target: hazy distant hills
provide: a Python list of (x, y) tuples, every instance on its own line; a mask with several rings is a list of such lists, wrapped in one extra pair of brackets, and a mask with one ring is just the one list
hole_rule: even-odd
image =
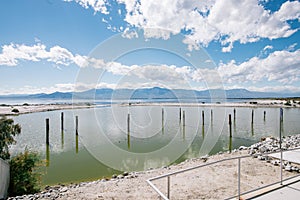
[(97, 99), (101, 100), (106, 99), (192, 99), (196, 98), (200, 99), (223, 98), (225, 94), (227, 98), (245, 99), (258, 98), (272, 98), (295, 97), (299, 97), (300, 93), (286, 93), (264, 92), (259, 92), (251, 91), (244, 89), (218, 90), (206, 90), (200, 91), (192, 90), (176, 89), (172, 90), (164, 88), (154, 87), (152, 88), (143, 88), (134, 90), (132, 89), (117, 89), (115, 90), (106, 88), (102, 89), (90, 90), (82, 92), (56, 92), (49, 94), (45, 94), (43, 93), (39, 94), (17, 95), (12, 95), (0, 96), (0, 98), (17, 98), (40, 99), (72, 99), (73, 97), (77, 99)]

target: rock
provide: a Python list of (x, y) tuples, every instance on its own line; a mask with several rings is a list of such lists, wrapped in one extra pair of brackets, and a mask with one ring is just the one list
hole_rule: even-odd
[(125, 177), (121, 174), (116, 177), (119, 179), (123, 179)]
[(239, 148), (240, 152), (242, 150), (247, 150), (248, 148), (249, 147), (241, 146)]
[(61, 193), (67, 192), (68, 190), (68, 188), (66, 187), (62, 187), (64, 188), (60, 188), (59, 191)]
[(49, 190), (51, 188), (48, 184), (46, 187), (45, 185), (45, 190)]
[(292, 169), (291, 165), (288, 165), (284, 167), (285, 171), (292, 171)]
[(266, 157), (264, 156), (258, 156), (257, 158), (260, 160), (266, 160)]
[(129, 173), (125, 171), (124, 173), (123, 171), (123, 176), (128, 176)]
[(271, 163), (272, 164), (275, 166), (278, 166), (279, 164), (277, 160), (272, 160)]
[(117, 178), (117, 176), (118, 175), (114, 174), (112, 176), (113, 179)]
[(262, 153), (265, 153), (269, 151), (269, 150), (266, 146), (262, 146), (257, 149)]

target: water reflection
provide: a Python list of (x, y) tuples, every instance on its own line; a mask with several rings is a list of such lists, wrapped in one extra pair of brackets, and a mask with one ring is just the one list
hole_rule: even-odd
[(46, 166), (48, 167), (50, 164), (50, 148), (48, 144), (46, 144)]
[[(110, 107), (93, 109), (85, 109), (64, 111), (64, 131), (61, 130), (61, 111), (56, 111), (21, 115), (14, 117), (15, 122), (20, 124), (22, 128), (22, 134), (16, 137), (17, 145), (11, 147), (12, 154), (23, 151), (26, 146), (31, 149), (42, 153), (47, 162), (47, 172), (42, 181), (46, 184), (97, 178), (110, 175), (116, 171), (96, 160), (85, 148), (81, 138), (89, 136), (96, 148), (101, 146), (107, 156), (119, 158), (120, 155), (112, 154), (107, 150), (109, 145), (116, 144), (123, 150), (138, 153), (146, 153), (155, 151), (164, 147), (172, 141), (179, 148), (190, 141), (191, 145), (176, 162), (198, 156), (203, 153), (210, 142), (216, 145), (206, 153), (211, 154), (226, 150), (231, 150), (243, 145), (248, 146), (258, 141), (265, 136), (278, 136), (279, 129), (287, 135), (300, 133), (300, 125), (298, 121), (300, 114), (300, 109), (295, 108), (289, 109), (284, 109), (284, 120), (280, 121), (278, 108), (255, 108), (255, 116), (252, 108), (235, 108), (233, 112), (233, 127), (228, 127), (228, 115), (232, 112), (232, 108), (226, 109), (226, 118), (222, 115), (219, 107), (185, 107), (181, 108), (169, 106), (162, 109), (161, 106), (130, 106), (130, 115), (126, 106), (115, 108), (120, 110), (117, 116), (112, 114)], [(160, 160), (170, 160), (168, 155), (161, 155), (151, 161), (145, 158), (144, 163), (139, 162), (135, 165), (141, 166), (141, 171), (144, 166), (160, 167)], [(51, 151), (49, 145), (44, 146), (45, 142), (45, 130), (45, 118), (50, 119)], [(202, 110), (204, 114), (210, 112), (210, 129), (208, 125), (209, 119), (203, 120)], [(111, 142), (106, 144), (104, 139), (97, 140), (92, 136), (99, 135)], [(149, 113), (148, 117), (143, 117), (143, 113)], [(97, 121), (90, 117), (97, 115)], [(177, 152), (176, 148), (169, 153)], [(117, 117), (123, 120), (118, 121)], [(76, 121), (74, 116), (78, 116)], [(131, 166), (127, 162), (127, 167)], [(69, 169), (71, 164), (73, 169)], [(268, 113), (268, 119), (265, 118)]]

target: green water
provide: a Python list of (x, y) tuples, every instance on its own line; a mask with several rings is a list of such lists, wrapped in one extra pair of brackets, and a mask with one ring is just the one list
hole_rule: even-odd
[[(248, 146), (258, 141), (265, 136), (279, 136), (279, 108), (254, 108), (254, 120), (252, 125), (251, 118), (252, 108), (240, 107), (236, 108), (236, 115), (234, 119), (233, 108), (215, 107), (182, 107), (181, 114), (185, 113), (185, 117), (179, 117), (179, 108), (174, 106), (111, 106), (92, 109), (84, 109), (46, 112), (26, 114), (14, 117), (14, 120), (22, 126), (22, 134), (16, 138), (18, 143), (10, 148), (13, 154), (22, 151), (26, 148), (39, 152), (49, 166), (43, 168), (44, 174), (42, 180), (44, 185), (75, 182), (93, 180), (117, 174), (121, 171), (136, 171), (165, 166), (175, 162), (180, 162), (186, 159), (208, 154), (212, 154), (229, 149), (229, 136), (228, 115), (232, 114), (232, 149), (237, 148), (242, 145)], [(300, 134), (300, 108), (284, 108), (283, 135)], [(45, 118), (50, 119), (50, 145), (47, 150), (45, 131)], [(75, 128), (75, 115), (79, 118), (79, 135), (76, 139)], [(61, 112), (64, 112), (64, 130), (61, 132)], [(128, 113), (130, 115), (129, 130), (127, 124)], [(204, 111), (204, 127), (202, 123), (202, 111)], [(266, 110), (266, 119), (262, 114)]]

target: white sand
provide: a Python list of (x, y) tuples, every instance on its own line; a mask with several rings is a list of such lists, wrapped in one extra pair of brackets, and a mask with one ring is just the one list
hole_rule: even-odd
[[(171, 177), (171, 199), (223, 199), (236, 195), (238, 186), (237, 179), (237, 160), (232, 160), (183, 173)], [(98, 181), (82, 184), (79, 186), (70, 188), (57, 199), (115, 199), (159, 199), (158, 194), (147, 184), (146, 180), (156, 176), (199, 165), (204, 164), (204, 161), (198, 158), (187, 161), (177, 165), (172, 166), (168, 169), (158, 169), (145, 172), (141, 172), (137, 173), (138, 177), (129, 179), (117, 179), (104, 182)], [(251, 157), (241, 160), (241, 193), (264, 185), (279, 181), (280, 179), (280, 168), (269, 163)], [(246, 150), (230, 154), (226, 153), (221, 155), (210, 156), (206, 163), (231, 157), (234, 157), (247, 154)], [(167, 186), (166, 178), (154, 181), (154, 183), (165, 195)], [(296, 174), (285, 171), (283, 174), (285, 178)]]
[[(287, 102), (284, 100), (273, 100), (264, 99), (260, 100), (249, 100), (248, 102), (240, 103), (235, 102), (229, 103), (204, 103), (206, 104), (200, 103), (165, 103), (161, 102), (157, 103), (143, 103), (145, 102), (137, 103), (132, 103), (131, 106), (147, 106), (151, 105), (156, 106), (168, 106), (197, 107), (300, 107), (299, 102), (294, 103), (290, 106), (283, 105)], [(75, 109), (88, 108), (92, 108), (96, 106), (94, 105), (89, 106), (85, 104), (33, 104), (28, 106), (20, 105), (16, 105), (0, 106), (0, 115), (14, 115), (30, 113), (37, 112), (42, 112), (56, 110)], [(17, 113), (11, 112), (15, 108), (20, 111)], [(128, 104), (119, 104), (122, 106), (128, 106)], [(257, 102), (257, 104), (252, 104), (249, 102)], [(101, 106), (100, 104), (96, 107)]]
[[(37, 112), (42, 112), (56, 110), (76, 109), (87, 108), (91, 108), (95, 107), (93, 105), (77, 104), (71, 105), (73, 104), (33, 104), (35, 105), (30, 105), (26, 106), (22, 105), (0, 106), (0, 115), (14, 115), (30, 113)], [(13, 109), (18, 109), (19, 111), (18, 113), (12, 112)]]

